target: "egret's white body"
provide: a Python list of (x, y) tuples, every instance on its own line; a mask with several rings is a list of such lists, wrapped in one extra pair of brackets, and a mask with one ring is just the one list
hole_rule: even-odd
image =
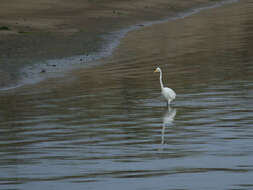
[(168, 104), (168, 106), (171, 102), (172, 101), (176, 98), (176, 94), (174, 90), (170, 88), (166, 87), (164, 87), (162, 79), (162, 71), (158, 66), (154, 72), (160, 72), (160, 78), (161, 92), (163, 96), (166, 100)]

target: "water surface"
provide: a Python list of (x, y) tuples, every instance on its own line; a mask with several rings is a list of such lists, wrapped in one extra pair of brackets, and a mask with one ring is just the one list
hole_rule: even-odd
[[(112, 56), (98, 62), (103, 62), (92, 67), (76, 71), (62, 78), (53, 78), (43, 82), (8, 91), (2, 91), (0, 97), (0, 189), (23, 189), (27, 190), (46, 189), (162, 189), (251, 189), (253, 185), (253, 148), (252, 144), (253, 132), (253, 19), (252, 2), (246, 0), (218, 8), (203, 11), (189, 17), (147, 27), (128, 33)], [(177, 100), (167, 109), (160, 94), (159, 75), (152, 72), (158, 64), (163, 70), (165, 84), (177, 92)]]

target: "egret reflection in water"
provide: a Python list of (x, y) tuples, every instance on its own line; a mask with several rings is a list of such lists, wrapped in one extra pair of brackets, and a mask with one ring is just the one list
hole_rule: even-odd
[(167, 126), (171, 126), (173, 122), (176, 115), (176, 108), (174, 108), (170, 106), (168, 106), (168, 107), (165, 111), (163, 117), (162, 133), (161, 136), (161, 144), (164, 144), (164, 140), (165, 130)]

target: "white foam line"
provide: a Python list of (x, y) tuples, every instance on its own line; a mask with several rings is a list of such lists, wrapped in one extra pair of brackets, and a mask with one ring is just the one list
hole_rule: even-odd
[(115, 32), (111, 32), (110, 34), (103, 36), (106, 42), (102, 46), (98, 51), (98, 52), (87, 55), (82, 55), (76, 56), (60, 59), (55, 59), (25, 67), (21, 72), (22, 72), (24, 76), (17, 86), (9, 87), (0, 89), (1, 90), (7, 90), (16, 88), (22, 86), (26, 84), (33, 84), (38, 82), (46, 78), (52, 77), (63, 76), (65, 72), (72, 70), (76, 68), (85, 67), (89, 67), (94, 66), (94, 63), (91, 63), (91, 61), (98, 60), (105, 57), (112, 55), (113, 50), (120, 44), (121, 39), (125, 37), (128, 32), (140, 29), (141, 28), (149, 26), (156, 24), (160, 24), (171, 21), (185, 18), (205, 10), (220, 7), (226, 4), (234, 3), (240, 0), (223, 0), (225, 1), (218, 2), (214, 4), (197, 8), (193, 8), (187, 11), (179, 13), (174, 16), (159, 20), (146, 22), (128, 27)]

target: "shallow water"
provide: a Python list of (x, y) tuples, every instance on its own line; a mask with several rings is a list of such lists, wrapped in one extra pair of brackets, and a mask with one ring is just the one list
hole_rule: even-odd
[[(74, 72), (62, 78), (53, 78), (43, 82), (0, 93), (0, 189), (106, 189), (253, 189), (253, 145), (253, 114), (253, 4), (248, 0), (219, 8), (207, 10), (189, 17), (143, 28), (129, 33), (111, 57), (100, 61), (96, 66)], [(162, 67), (164, 75), (164, 83), (175, 90), (178, 94), (175, 102), (166, 110), (165, 103), (160, 95), (159, 76), (152, 72), (157, 64)]]

